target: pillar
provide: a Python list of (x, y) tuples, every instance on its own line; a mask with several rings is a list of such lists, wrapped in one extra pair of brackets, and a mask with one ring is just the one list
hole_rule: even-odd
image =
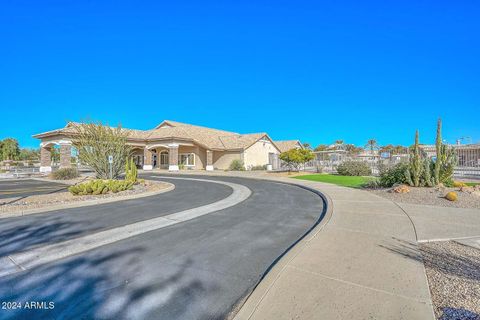
[(208, 171), (212, 171), (214, 170), (213, 165), (213, 151), (209, 150), (207, 150), (206, 153), (206, 170)]
[(152, 160), (152, 153), (146, 146), (144, 149), (144, 161), (143, 170), (151, 170), (153, 169)]
[(60, 168), (67, 168), (71, 167), (71, 143), (69, 142), (61, 142), (60, 145)]
[(177, 144), (170, 144), (168, 145), (169, 151), (169, 171), (177, 171), (179, 170), (178, 163), (178, 151), (179, 145)]
[(50, 172), (52, 171), (51, 162), (51, 151), (49, 147), (46, 147), (41, 145), (40, 150), (40, 160), (41, 164), (40, 165), (40, 172)]

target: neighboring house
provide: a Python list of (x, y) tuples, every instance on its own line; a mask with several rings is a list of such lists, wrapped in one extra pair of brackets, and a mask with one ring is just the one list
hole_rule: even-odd
[(378, 150), (365, 150), (360, 153), (355, 155), (354, 158), (357, 160), (359, 160), (367, 162), (376, 162), (380, 159), (380, 155)]
[[(282, 141), (278, 144), (265, 133), (242, 134), (166, 120), (151, 130), (142, 130), (124, 129), (128, 134), (127, 143), (133, 147), (135, 164), (145, 170), (156, 168), (168, 169), (176, 172), (180, 167), (211, 170), (216, 169), (227, 169), (233, 160), (237, 159), (243, 162), (246, 168), (271, 164), (272, 159), (279, 155), (288, 141)], [(60, 146), (60, 167), (70, 167), (71, 147), (71, 140), (75, 132), (70, 122), (66, 127), (32, 136), (41, 140), (41, 172), (51, 171), (50, 156), (50, 149), (55, 146)], [(301, 148), (301, 143), (295, 139), (293, 145), (298, 144)]]
[(302, 149), (304, 148), (302, 143), (298, 140), (284, 140), (282, 141), (275, 141), (276, 146), (280, 149), (280, 152), (284, 152), (293, 149)]

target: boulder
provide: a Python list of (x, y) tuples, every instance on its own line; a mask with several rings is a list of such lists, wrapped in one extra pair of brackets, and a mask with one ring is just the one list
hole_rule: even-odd
[(410, 192), (410, 188), (406, 185), (401, 185), (394, 187), (392, 190), (392, 192), (397, 193), (408, 193)]

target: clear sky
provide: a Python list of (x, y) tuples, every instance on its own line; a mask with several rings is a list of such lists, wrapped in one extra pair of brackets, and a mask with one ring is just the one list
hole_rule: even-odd
[(22, 146), (39, 146), (32, 134), (63, 127), (67, 120), (96, 119), (130, 128), (148, 129), (167, 119), (224, 129), (242, 133), (267, 132), (274, 139), (300, 139), (315, 145), (339, 139), (363, 146), (367, 139), (375, 138), (382, 144), (410, 144), (418, 127), (423, 143), (433, 143), (437, 116), (444, 119), (444, 137), (449, 143), (460, 137), (470, 136), (475, 143), (480, 140), (480, 5), (479, 0), (331, 1), (106, 1), (37, 1), (3, 0), (0, 10), (0, 139), (10, 136), (18, 138)]

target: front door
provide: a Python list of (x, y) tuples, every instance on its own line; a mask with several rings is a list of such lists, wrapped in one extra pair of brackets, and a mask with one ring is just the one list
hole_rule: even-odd
[(160, 168), (163, 169), (168, 169), (169, 165), (169, 155), (168, 151), (162, 151), (160, 154)]

